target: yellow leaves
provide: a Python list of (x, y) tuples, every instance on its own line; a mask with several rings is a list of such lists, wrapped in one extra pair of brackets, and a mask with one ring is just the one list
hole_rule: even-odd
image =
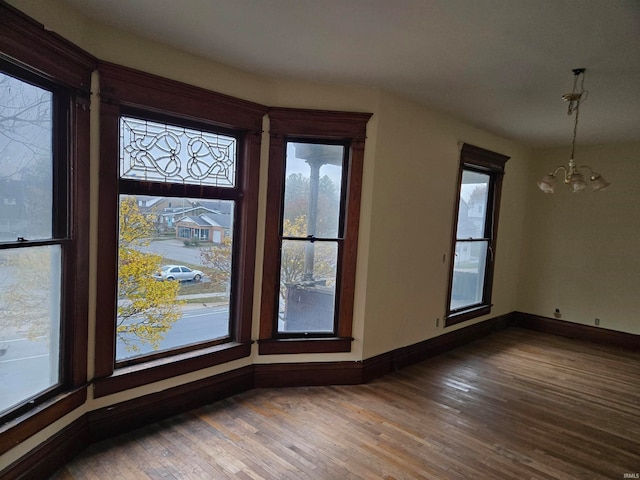
[[(305, 246), (309, 242), (304, 240), (307, 235), (307, 218), (304, 214), (291, 220), (283, 219), (283, 237), (297, 237), (301, 240), (284, 240), (281, 251), (280, 274), (280, 294), (284, 299), (286, 284), (301, 282), (305, 272)], [(315, 279), (322, 279), (329, 285), (335, 283), (335, 268), (337, 260), (337, 253), (333, 244), (325, 242), (314, 242), (313, 247), (313, 271)]]
[(306, 215), (297, 216), (293, 221), (288, 219), (284, 219), (283, 224), (283, 232), (284, 236), (297, 237), (306, 237), (307, 233), (307, 219)]
[(138, 343), (147, 343), (156, 349), (166, 333), (181, 316), (181, 307), (184, 302), (177, 299), (180, 286), (178, 282), (164, 282), (155, 279), (152, 275), (159, 271), (161, 258), (156, 255), (144, 254), (132, 249), (120, 248), (121, 262), (119, 270), (117, 318), (118, 322), (117, 331), (120, 340), (130, 350), (138, 350)]
[(148, 238), (154, 233), (154, 226), (152, 218), (144, 216), (140, 211), (136, 202), (136, 197), (132, 196), (122, 196), (120, 200), (119, 227), (119, 234), (120, 246), (130, 246), (134, 244), (148, 244)]
[(220, 244), (214, 245), (211, 247), (201, 249), (200, 253), (202, 264), (212, 269), (210, 276), (212, 282), (219, 285), (224, 285), (230, 281), (232, 268), (232, 237), (225, 237)]
[(58, 329), (58, 314), (60, 279), (60, 251), (58, 246), (40, 246), (20, 249), (2, 251), (3, 275), (0, 280), (0, 327), (4, 332), (11, 331), (18, 332), (33, 340), (37, 338), (49, 338), (51, 331)]
[(153, 222), (141, 214), (134, 197), (122, 197), (120, 204), (120, 238), (118, 254), (118, 286), (117, 329), (118, 341), (124, 344), (128, 351), (138, 351), (140, 344), (150, 344), (154, 349), (158, 348), (165, 335), (182, 315), (181, 307), (184, 302), (177, 299), (180, 286), (178, 282), (162, 282), (153, 277), (160, 271), (162, 259), (160, 255), (144, 253), (137, 250), (133, 247), (147, 243), (146, 239), (153, 233)]

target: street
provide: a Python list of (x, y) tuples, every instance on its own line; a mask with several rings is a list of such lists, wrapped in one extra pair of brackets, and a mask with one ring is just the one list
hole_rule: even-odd
[(141, 252), (161, 255), (163, 258), (163, 264), (180, 264), (187, 263), (193, 265), (203, 266), (200, 255), (200, 247), (186, 247), (180, 240), (174, 239), (168, 239), (164, 240), (154, 240), (148, 245), (134, 247)]
[[(17, 403), (48, 388), (56, 382), (58, 378), (50, 378), (50, 357), (48, 343), (44, 338), (32, 340), (26, 338), (16, 337), (1, 340), (0, 345), (0, 351), (4, 352), (0, 359), (0, 411), (4, 410)], [(52, 363), (57, 366), (58, 361)]]
[[(0, 343), (0, 412), (44, 390), (56, 383), (57, 371), (50, 377), (50, 365), (58, 365), (58, 360), (50, 360), (49, 346), (45, 339), (30, 339), (18, 336), (11, 338), (5, 338)], [(183, 309), (183, 317), (176, 322), (160, 344), (160, 351), (227, 336), (229, 332), (229, 321), (228, 306), (203, 307), (186, 305)], [(138, 352), (127, 351), (122, 342), (116, 341), (116, 357), (118, 361), (154, 352), (150, 345), (141, 345)]]
[[(158, 351), (185, 346), (194, 343), (210, 340), (227, 336), (229, 332), (229, 325), (228, 306), (209, 307), (193, 306), (185, 306), (183, 310), (183, 317), (176, 322), (160, 344)], [(150, 345), (139, 345), (139, 352), (127, 351), (122, 341), (116, 341), (116, 362), (141, 355), (154, 352)]]

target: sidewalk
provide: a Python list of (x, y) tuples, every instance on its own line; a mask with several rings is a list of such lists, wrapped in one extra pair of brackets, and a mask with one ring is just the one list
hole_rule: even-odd
[(195, 299), (199, 298), (222, 297), (228, 296), (229, 295), (225, 292), (214, 292), (210, 293), (192, 294), (182, 295), (178, 295), (176, 298), (180, 300)]

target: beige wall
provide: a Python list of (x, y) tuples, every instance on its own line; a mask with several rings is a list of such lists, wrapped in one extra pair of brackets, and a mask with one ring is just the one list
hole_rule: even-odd
[(506, 166), (496, 261), (493, 316), (515, 310), (524, 212), (524, 200), (521, 193), (527, 178), (528, 157), (526, 150), (510, 142), (445, 116), (437, 114), (398, 96), (384, 93), (381, 97), (376, 145), (375, 168), (371, 214), (370, 250), (368, 255), (364, 344), (364, 359), (372, 356), (449, 332), (455, 328), (442, 328), (446, 304), (449, 263), (459, 157), (459, 142), (464, 142), (499, 152), (511, 157)]
[(581, 146), (578, 141), (576, 156), (577, 164), (589, 164), (613, 185), (601, 192), (585, 191), (573, 194), (558, 185), (554, 194), (544, 194), (536, 188), (535, 181), (558, 165), (568, 163), (569, 148), (539, 150), (534, 153), (535, 161), (527, 187), (528, 203), (526, 222), (526, 239), (523, 250), (518, 310), (552, 318), (555, 307), (560, 309), (563, 320), (594, 326), (597, 317), (601, 327), (640, 335), (638, 316), (640, 309), (640, 234), (639, 195), (640, 176), (639, 161), (640, 144)]
[[(535, 151), (535, 159), (525, 147), (424, 108), (390, 93), (358, 86), (332, 85), (260, 77), (111, 29), (79, 17), (59, 0), (46, 1), (9, 0), (14, 5), (99, 58), (249, 100), (275, 106), (373, 112), (367, 131), (354, 321), (354, 347), (352, 353), (329, 355), (258, 356), (255, 350), (252, 357), (95, 400), (0, 457), (0, 464), (9, 464), (87, 410), (91, 410), (253, 363), (360, 360), (451, 331), (443, 327), (460, 142), (465, 142), (510, 156), (505, 175), (496, 262), (493, 316), (517, 310), (549, 316), (555, 307), (562, 309), (564, 319), (589, 323), (598, 315), (605, 327), (640, 333), (638, 326), (633, 324), (640, 301), (637, 292), (640, 256), (634, 250), (640, 231), (632, 181), (640, 180), (632, 165), (637, 146), (579, 148), (581, 159), (597, 165), (614, 184), (611, 190), (596, 194), (544, 196), (535, 189), (534, 177), (565, 158), (564, 151)], [(92, 200), (91, 301), (98, 286), (96, 275), (98, 127), (97, 104), (92, 113)], [(267, 176), (267, 134), (263, 142), (254, 315), (254, 339), (257, 335)], [(88, 370), (92, 372), (94, 317), (92, 302)]]

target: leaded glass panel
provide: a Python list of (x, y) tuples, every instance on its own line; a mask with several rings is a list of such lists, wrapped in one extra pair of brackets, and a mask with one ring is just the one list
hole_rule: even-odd
[(237, 141), (234, 137), (135, 118), (122, 116), (120, 122), (120, 177), (125, 179), (223, 187), (231, 188), (236, 185), (237, 154)]

